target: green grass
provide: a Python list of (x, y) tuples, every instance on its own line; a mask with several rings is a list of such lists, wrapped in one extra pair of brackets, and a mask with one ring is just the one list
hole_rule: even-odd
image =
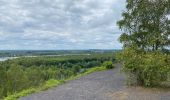
[(20, 92), (16, 93), (12, 95), (10, 95), (4, 98), (4, 100), (17, 100), (18, 98), (26, 96), (30, 94), (39, 92), (45, 90), (46, 90), (53, 87), (57, 87), (57, 86), (62, 84), (68, 81), (76, 79), (88, 74), (98, 71), (106, 70), (107, 69), (103, 66), (101, 67), (96, 67), (88, 69), (87, 71), (81, 74), (79, 74), (75, 76), (73, 76), (65, 80), (60, 81), (58, 80), (52, 79), (45, 82), (46, 83), (41, 86), (27, 89)]

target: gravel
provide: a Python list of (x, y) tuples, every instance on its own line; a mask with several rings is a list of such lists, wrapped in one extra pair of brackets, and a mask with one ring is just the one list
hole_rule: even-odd
[(125, 83), (125, 76), (120, 70), (121, 65), (120, 64), (116, 64), (116, 68), (115, 68), (112, 70), (103, 71), (97, 72), (87, 75), (75, 80), (70, 81), (65, 84), (59, 86), (48, 90), (47, 91), (43, 91), (39, 93), (32, 94), (28, 96), (20, 98), (20, 100), (170, 100), (170, 90), (158, 89), (151, 88), (153, 89), (151, 89), (139, 87), (127, 87)]

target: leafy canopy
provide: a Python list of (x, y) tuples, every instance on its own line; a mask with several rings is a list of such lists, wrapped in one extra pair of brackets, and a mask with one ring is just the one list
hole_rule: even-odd
[(122, 15), (123, 17), (124, 18), (116, 23), (119, 25), (120, 29), (124, 31), (120, 38), (120, 43), (121, 41), (124, 45), (124, 47), (136, 47), (140, 49), (147, 50), (151, 50), (156, 51), (154, 50), (162, 49), (170, 45), (170, 18), (169, 20), (167, 16), (170, 14), (170, 0), (127, 0), (126, 11), (124, 11)]

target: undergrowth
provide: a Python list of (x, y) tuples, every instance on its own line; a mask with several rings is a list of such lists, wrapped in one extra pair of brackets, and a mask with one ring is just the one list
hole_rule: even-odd
[(65, 80), (59, 80), (51, 79), (45, 82), (46, 83), (38, 87), (33, 87), (22, 91), (14, 94), (12, 95), (10, 95), (4, 98), (4, 100), (17, 100), (19, 98), (26, 96), (30, 94), (39, 92), (45, 90), (46, 90), (53, 87), (57, 87), (57, 86), (62, 84), (68, 81), (79, 78), (85, 75), (98, 71), (106, 70), (106, 67), (102, 66), (103, 67), (96, 67), (88, 69), (86, 72), (79, 74), (75, 76), (73, 76)]

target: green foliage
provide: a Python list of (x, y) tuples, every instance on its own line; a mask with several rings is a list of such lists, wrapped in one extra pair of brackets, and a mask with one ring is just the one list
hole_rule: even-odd
[(74, 65), (72, 69), (73, 69), (73, 73), (75, 73), (75, 74), (80, 72), (81, 68), (80, 66), (76, 65)]
[(22, 97), (35, 92), (38, 90), (34, 88), (30, 88), (28, 89), (22, 91), (22, 92), (11, 95), (8, 95), (8, 96), (3, 99), (5, 100), (18, 100), (18, 98)]
[(41, 85), (39, 84), (43, 83), (44, 80), (42, 79), (43, 73), (40, 68), (36, 67), (37, 66), (33, 66), (29, 68), (28, 68), (25, 70), (27, 78), (29, 78), (27, 79), (32, 81), (28, 81), (29, 87), (31, 85), (36, 86)]
[(27, 82), (29, 81), (24, 71), (21, 66), (18, 66), (14, 64), (12, 65), (11, 66), (8, 70), (7, 73), (7, 85), (8, 87), (7, 88), (8, 92), (6, 93), (10, 94), (14, 93), (18, 91), (20, 91), (25, 88), (28, 87), (28, 83)]
[(6, 88), (7, 82), (7, 77), (6, 79), (7, 76), (6, 69), (7, 68), (2, 65), (0, 65), (0, 98), (4, 97), (2, 96), (7, 96), (7, 86)]
[(9, 97), (4, 98), (4, 100), (18, 100), (18, 98), (25, 96), (29, 94), (37, 92), (48, 89), (52, 87), (58, 86), (58, 85), (62, 83), (62, 81), (60, 81), (52, 79), (47, 81), (46, 80), (45, 84), (42, 85), (38, 87), (34, 88), (29, 88), (20, 92), (16, 93), (12, 95), (7, 96)]
[(153, 86), (161, 84), (163, 82), (168, 80), (168, 78), (170, 70), (170, 59), (169, 50), (166, 50), (167, 46), (169, 46), (170, 44), (170, 19), (168, 19), (167, 15), (169, 15), (170, 8), (169, 3), (170, 5), (170, 0), (126, 0), (126, 9), (127, 10), (122, 13), (122, 18), (124, 18), (116, 23), (118, 24), (120, 29), (124, 31), (124, 32), (120, 37), (120, 42), (124, 44), (124, 49), (122, 53), (123, 54), (118, 54), (117, 56), (123, 63), (123, 69), (128, 75), (128, 82), (130, 82), (130, 84), (138, 84), (146, 86)]
[(107, 68), (105, 69), (110, 69), (114, 68), (113, 62), (111, 61), (105, 61), (102, 66), (105, 66)]
[[(62, 81), (76, 76), (77, 75), (82, 75), (82, 73), (88, 72), (89, 67), (90, 68), (94, 68), (96, 66), (101, 66), (101, 64), (105, 61), (109, 60), (113, 60), (114, 62), (114, 56), (113, 54), (109, 54), (105, 53), (107, 54), (92, 55), (88, 56), (87, 55), (75, 56), (71, 56), (51, 57), (42, 57), (30, 58), (21, 58), (10, 60), (4, 62), (0, 62), (0, 89), (0, 99), (9, 95), (15, 94), (19, 92), (24, 91), (19, 96), (24, 95), (34, 90), (29, 88), (36, 88), (41, 86), (41, 89), (38, 90), (48, 89), (57, 83), (53, 81), (56, 80), (60, 82), (58, 83), (62, 83)], [(91, 73), (92, 72), (96, 70), (99, 70), (97, 69), (92, 69)], [(13, 96), (18, 97), (18, 95)], [(26, 90), (29, 89), (31, 90)]]
[(118, 26), (125, 32), (121, 35), (120, 39), (120, 43), (121, 41), (124, 45), (124, 47), (137, 47), (138, 49), (147, 50), (151, 50), (153, 51), (158, 50), (166, 48), (165, 47), (170, 45), (170, 39), (168, 38), (170, 35), (170, 19), (168, 19), (167, 15), (169, 15), (170, 8), (169, 3), (170, 5), (170, 1), (168, 0), (126, 0), (127, 3), (126, 8), (126, 12), (125, 10), (122, 14), (123, 19), (117, 22)]
[(54, 87), (55, 87), (68, 81), (71, 80), (78, 78), (91, 73), (97, 71), (101, 71), (107, 69), (104, 67), (93, 67), (95, 68), (91, 68), (86, 71), (86, 72), (79, 74), (75, 76), (73, 76), (69, 78), (64, 80), (59, 80), (61, 81), (57, 80), (51, 79), (45, 82), (46, 83), (38, 87), (33, 88), (29, 88), (20, 92), (16, 93), (12, 95), (7, 96), (9, 97), (4, 98), (4, 100), (17, 100), (19, 98), (30, 94), (33, 93), (48, 89)]
[(134, 75), (136, 79), (131, 80), (133, 84), (133, 82), (138, 82), (136, 83), (142, 85), (147, 86), (153, 86), (160, 85), (162, 82), (167, 81), (168, 81), (168, 76), (170, 72), (170, 55), (159, 53), (161, 52), (144, 52), (138, 51), (131, 49), (127, 49), (123, 51), (121, 56), (120, 58), (123, 62), (123, 69), (126, 73), (130, 75)]
[(79, 75), (82, 75), (80, 76), (92, 73), (96, 71), (101, 71), (107, 69), (104, 67), (95, 67), (93, 68), (92, 68), (86, 71), (85, 73)]
[(45, 84), (41, 87), (42, 88), (38, 90), (44, 90), (48, 89), (52, 87), (54, 87), (62, 83), (62, 81), (54, 80), (55, 79), (51, 79), (45, 82)]

